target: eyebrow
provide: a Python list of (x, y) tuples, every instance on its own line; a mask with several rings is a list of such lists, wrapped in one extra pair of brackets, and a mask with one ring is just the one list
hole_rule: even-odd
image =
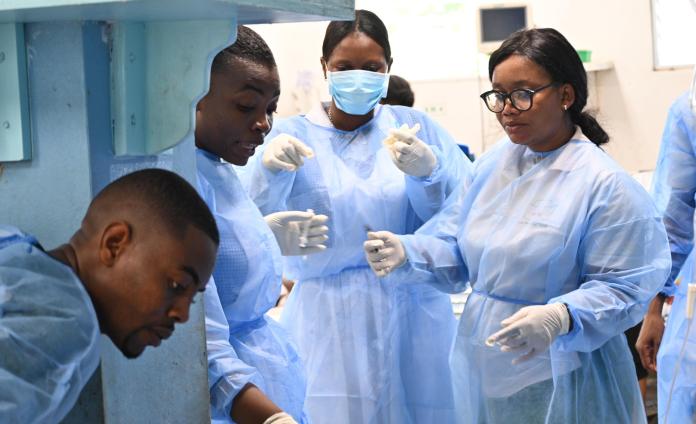
[[(265, 95), (265, 92), (253, 84), (248, 83), (243, 86), (241, 91), (250, 90), (255, 92), (261, 95)], [(280, 90), (276, 90), (273, 94), (274, 97), (278, 97), (280, 94)]]
[(348, 65), (352, 66), (357, 65), (356, 67), (361, 68), (361, 67), (373, 65), (378, 67), (385, 66), (389, 65), (380, 59), (369, 59), (364, 62), (360, 64), (355, 64), (352, 60), (346, 59), (344, 60), (339, 60), (334, 63), (334, 66), (344, 65)]
[[(528, 85), (526, 86), (537, 85), (527, 80), (520, 80), (516, 81), (514, 81), (509, 85), (513, 86)], [(498, 83), (493, 83), (495, 84), (492, 84), (494, 88), (497, 86), (499, 87), (502, 84)]]

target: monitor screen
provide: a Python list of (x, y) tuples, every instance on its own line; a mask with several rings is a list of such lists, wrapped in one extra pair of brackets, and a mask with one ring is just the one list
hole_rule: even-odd
[(509, 35), (518, 30), (526, 28), (527, 24), (526, 19), (526, 7), (522, 6), (518, 7), (507, 7), (480, 9), (480, 19), (481, 43), (501, 41), (506, 39)]

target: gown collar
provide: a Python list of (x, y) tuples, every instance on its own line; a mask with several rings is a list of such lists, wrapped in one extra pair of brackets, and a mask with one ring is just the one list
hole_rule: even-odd
[[(503, 172), (509, 177), (514, 179), (527, 174), (533, 170), (540, 163), (546, 161), (551, 161), (547, 168), (550, 169), (564, 171), (571, 171), (583, 165), (577, 159), (575, 152), (586, 144), (591, 142), (582, 132), (579, 127), (576, 127), (576, 131), (569, 141), (555, 150), (544, 152), (535, 152), (525, 146), (516, 145), (507, 139), (510, 146), (504, 159)], [(531, 161), (533, 164), (525, 169), (526, 172), (520, 172), (523, 161)]]
[(305, 117), (309, 122), (315, 125), (340, 132), (348, 133), (360, 130), (370, 125), (376, 121), (383, 108), (382, 104), (377, 104), (374, 110), (373, 118), (361, 126), (352, 131), (344, 131), (335, 128), (329, 119), (326, 109), (330, 102), (317, 102), (315, 105)]

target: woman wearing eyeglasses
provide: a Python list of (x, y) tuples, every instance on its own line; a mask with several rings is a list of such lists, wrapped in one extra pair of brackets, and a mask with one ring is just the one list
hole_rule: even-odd
[(378, 233), (388, 248), (371, 241), (364, 243), (368, 261), (378, 275), (391, 272), (392, 277), (403, 281), (428, 283), (448, 292), (461, 291), (469, 281), (473, 290), (463, 311), (452, 360), (458, 421), (466, 423), (637, 423), (646, 421), (633, 363), (623, 332), (640, 321), (648, 303), (666, 279), (671, 261), (665, 230), (648, 194), (599, 147), (609, 139), (597, 121), (583, 111), (587, 100), (586, 74), (576, 51), (560, 33), (552, 29), (535, 29), (515, 33), (490, 57), (489, 72), (493, 89), (481, 96), (508, 135), (475, 164), (474, 173), (442, 211), (412, 235), (397, 236), (385, 231)]

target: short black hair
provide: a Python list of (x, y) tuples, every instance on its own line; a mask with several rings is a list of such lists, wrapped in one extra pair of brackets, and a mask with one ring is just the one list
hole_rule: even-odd
[(577, 52), (567, 39), (558, 31), (552, 28), (541, 28), (517, 31), (504, 41), (500, 47), (491, 54), (489, 61), (489, 76), (491, 80), (496, 66), (509, 57), (515, 54), (523, 56), (531, 60), (543, 68), (551, 77), (554, 82), (571, 85), (575, 92), (575, 101), (567, 111), (573, 123), (579, 126), (584, 134), (595, 144), (599, 146), (609, 141), (609, 136), (595, 119), (589, 113), (582, 111), (587, 103), (588, 91), (586, 71)]
[(381, 100), (381, 104), (398, 105), (412, 107), (414, 103), (415, 99), (414, 93), (411, 88), (407, 80), (397, 75), (391, 74), (390, 76), (387, 96)]
[(380, 18), (372, 12), (360, 9), (355, 11), (355, 19), (352, 21), (331, 21), (327, 27), (322, 47), (322, 53), (323, 57), (327, 62), (335, 47), (346, 37), (355, 32), (361, 32), (367, 35), (383, 48), (386, 61), (390, 66), (392, 62), (390, 44), (386, 27)]
[(211, 72), (215, 73), (224, 71), (226, 66), (236, 59), (241, 59), (260, 64), (272, 69), (277, 67), (274, 57), (269, 47), (260, 35), (251, 29), (240, 24), (237, 28), (237, 37), (235, 43), (225, 48), (216, 55), (212, 63)]
[(161, 169), (150, 168), (133, 172), (115, 180), (98, 193), (92, 201), (90, 207), (104, 199), (118, 197), (133, 201), (138, 205), (148, 209), (155, 219), (163, 223), (177, 235), (182, 235), (188, 226), (191, 225), (203, 232), (218, 246), (220, 241), (219, 232), (214, 218), (207, 205), (197, 192), (185, 179), (173, 172)]

